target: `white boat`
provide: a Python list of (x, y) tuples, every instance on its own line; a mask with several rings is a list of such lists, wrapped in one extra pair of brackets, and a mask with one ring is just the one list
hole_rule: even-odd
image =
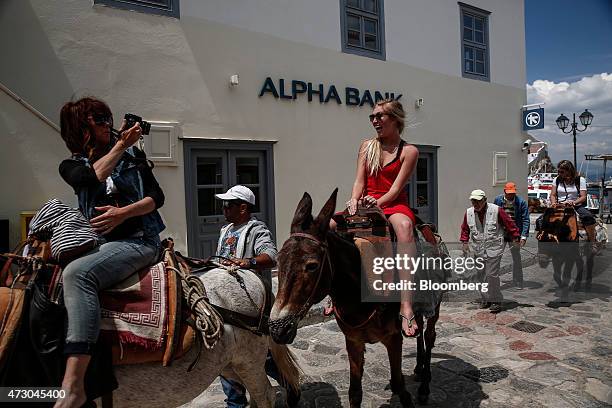
[(554, 182), (557, 176), (557, 173), (536, 173), (536, 174), (528, 176), (528, 198), (539, 199), (542, 205), (546, 206), (550, 204), (550, 196)]

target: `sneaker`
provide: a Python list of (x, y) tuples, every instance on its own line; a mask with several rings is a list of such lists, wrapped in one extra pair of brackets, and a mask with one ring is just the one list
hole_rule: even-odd
[(499, 303), (492, 303), (489, 309), (491, 313), (498, 313), (502, 311), (501, 304)]

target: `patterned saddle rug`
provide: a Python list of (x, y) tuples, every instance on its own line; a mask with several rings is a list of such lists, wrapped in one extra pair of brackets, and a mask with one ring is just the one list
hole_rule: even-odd
[[(167, 255), (164, 261), (136, 273), (113, 287), (100, 292), (101, 318), (100, 342), (112, 347), (113, 365), (120, 365), (159, 361), (168, 366), (173, 359), (184, 355), (191, 347), (196, 339), (195, 332), (188, 324), (181, 324), (189, 318), (189, 313), (183, 315), (181, 311), (182, 294), (180, 280), (175, 273), (167, 267), (168, 262), (172, 262)], [(26, 287), (37, 287), (37, 305), (42, 307), (63, 308), (61, 300), (61, 268), (48, 264), (39, 270), (37, 274), (23, 273), (23, 267), (16, 268), (20, 257), (26, 264), (29, 258), (17, 256), (6, 261), (0, 273), (1, 285), (2, 299), (7, 301), (0, 302), (0, 316), (4, 324), (1, 326), (2, 338), (0, 345), (0, 367), (11, 348), (10, 343), (19, 327), (23, 308), (30, 307), (23, 304)], [(41, 334), (41, 338), (31, 339), (39, 344), (39, 349), (47, 352), (60, 346), (64, 339), (51, 339), (48, 334)], [(61, 327), (64, 314), (60, 310), (57, 321), (48, 323), (45, 310), (40, 310), (41, 322), (29, 322), (35, 330), (38, 325)], [(54, 337), (61, 336), (62, 330), (53, 330)], [(32, 334), (46, 332), (43, 330), (36, 330)], [(16, 276), (20, 280), (12, 282)]]
[(101, 309), (101, 340), (113, 343), (119, 342), (124, 345), (133, 345), (152, 351), (159, 350), (165, 341), (168, 315), (168, 283), (163, 261), (149, 268), (132, 275), (112, 288), (103, 291), (99, 294)]

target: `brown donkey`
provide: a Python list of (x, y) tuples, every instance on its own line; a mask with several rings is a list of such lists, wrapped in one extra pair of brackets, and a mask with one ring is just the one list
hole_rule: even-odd
[[(291, 226), (291, 233), (278, 255), (279, 290), (270, 316), (270, 333), (276, 343), (285, 344), (293, 342), (296, 336), (298, 324), (312, 305), (321, 301), (325, 296), (330, 295), (335, 305), (336, 320), (345, 337), (350, 366), (350, 376), (349, 399), (351, 407), (360, 407), (362, 400), (362, 380), (364, 361), (365, 344), (382, 342), (387, 349), (391, 373), (391, 391), (399, 396), (403, 407), (413, 407), (410, 393), (405, 388), (401, 367), (402, 351), (402, 337), (398, 317), (399, 303), (361, 303), (361, 256), (355, 244), (328, 230), (329, 222), (335, 210), (337, 192), (336, 188), (315, 220), (312, 215), (312, 199), (306, 192), (298, 205)], [(429, 363), (420, 368), (427, 380), (418, 391), (425, 401), (429, 392)], [(428, 343), (429, 355), (431, 350)]]

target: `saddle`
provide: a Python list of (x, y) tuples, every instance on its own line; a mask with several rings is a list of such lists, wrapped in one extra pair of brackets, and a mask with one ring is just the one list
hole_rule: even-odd
[(536, 220), (536, 229), (538, 233), (536, 237), (539, 242), (572, 242), (577, 241), (579, 237), (578, 232), (578, 220), (574, 208), (564, 208), (556, 207), (554, 208), (547, 208), (542, 216)]
[[(271, 282), (263, 277), (261, 274), (255, 273), (255, 275), (263, 286), (265, 295), (265, 300), (257, 316), (249, 316), (215, 305), (211, 305), (220, 315), (225, 323), (248, 330), (257, 335), (269, 335), (269, 318), (274, 300), (274, 296), (272, 290)], [(185, 270), (189, 270), (191, 274), (200, 273), (205, 273), (220, 266), (220, 265), (212, 261), (214, 257), (209, 257), (205, 259), (200, 259), (188, 257), (183, 255), (179, 252), (175, 252), (177, 261)], [(240, 277), (235, 274), (235, 278), (239, 281)]]
[[(146, 313), (127, 313), (127, 310), (119, 315), (115, 312), (109, 312), (110, 304), (119, 299), (120, 304), (125, 284), (121, 282), (113, 288), (100, 292), (100, 298), (103, 315), (101, 337), (101, 341), (111, 347), (113, 365), (121, 365), (138, 364), (148, 362), (161, 362), (163, 366), (169, 366), (173, 360), (181, 357), (189, 351), (196, 340), (196, 330), (188, 324), (190, 316), (187, 312), (182, 310), (182, 287), (180, 279), (174, 271), (167, 266), (174, 264), (167, 251), (164, 261), (136, 274), (140, 279), (140, 283), (149, 278), (154, 279), (153, 284), (152, 299), (144, 298)], [(156, 323), (161, 326), (162, 331), (159, 341), (144, 341), (139, 338), (134, 338), (129, 331), (125, 334), (121, 329), (138, 328), (140, 322), (147, 323), (146, 319), (153, 315), (164, 320)], [(105, 330), (105, 316), (109, 322), (113, 318), (119, 323), (113, 333), (112, 327)], [(137, 305), (132, 304), (131, 310), (138, 309)], [(160, 307), (164, 309), (159, 314), (155, 314)], [(130, 310), (130, 305), (125, 304), (124, 308)], [(161, 281), (165, 286), (159, 287)], [(149, 326), (154, 322), (150, 321)]]
[[(332, 217), (337, 224), (337, 231), (341, 236), (354, 241), (361, 255), (362, 265), (374, 265), (374, 258), (394, 258), (396, 249), (396, 238), (392, 227), (381, 209), (377, 207), (366, 208), (359, 206), (355, 215), (350, 216), (347, 210), (336, 214)], [(416, 221), (414, 227), (414, 232), (417, 249), (417, 253), (427, 257), (448, 257), (448, 251), (436, 229), (434, 224), (424, 222), (415, 214)], [(427, 316), (432, 316), (443, 294), (433, 291), (417, 292), (413, 299), (414, 309), (422, 312)], [(413, 278), (417, 282), (423, 279), (436, 282), (445, 282), (448, 278), (449, 272), (445, 270), (434, 270), (419, 268)], [(363, 271), (365, 287), (372, 288), (374, 281), (382, 278), (383, 282), (390, 283), (396, 281), (393, 271), (388, 270), (379, 275), (375, 274), (366, 267)], [(382, 295), (390, 300), (390, 292)]]
[[(111, 349), (114, 365), (124, 365), (159, 361), (165, 366), (170, 365), (173, 359), (182, 357), (190, 350), (196, 340), (196, 331), (187, 323), (189, 318), (181, 309), (182, 291), (180, 279), (174, 271), (167, 267), (172, 261), (167, 257), (164, 261), (137, 273), (122, 282), (100, 293), (102, 316), (102, 323), (100, 343)], [(0, 368), (6, 360), (11, 350), (13, 341), (21, 326), (26, 288), (36, 286), (34, 300), (38, 308), (59, 307), (62, 311), (58, 317), (59, 321), (47, 323), (59, 327), (63, 327), (64, 316), (61, 285), (61, 266), (45, 262), (50, 259), (49, 241), (31, 240), (23, 257), (19, 254), (11, 254), (4, 263), (0, 272), (0, 317), (2, 324), (0, 328)], [(49, 339), (49, 333), (37, 329), (37, 322), (31, 322), (32, 339), (37, 349), (49, 353), (49, 347), (55, 348), (63, 342), (58, 339)], [(154, 326), (149, 319), (164, 319), (156, 322), (159, 335), (159, 341), (139, 337), (129, 331), (140, 324), (149, 329)], [(149, 286), (155, 286), (148, 295), (131, 292), (125, 288), (134, 277), (138, 277), (136, 287), (141, 287), (148, 277)], [(45, 320), (45, 310), (38, 310), (37, 316)], [(147, 313), (135, 312), (147, 308)], [(149, 303), (154, 296), (156, 304)], [(119, 324), (115, 328), (114, 317)], [(55, 335), (64, 336), (56, 331)], [(154, 272), (157, 276), (150, 278)], [(164, 310), (158, 310), (162, 305)]]

